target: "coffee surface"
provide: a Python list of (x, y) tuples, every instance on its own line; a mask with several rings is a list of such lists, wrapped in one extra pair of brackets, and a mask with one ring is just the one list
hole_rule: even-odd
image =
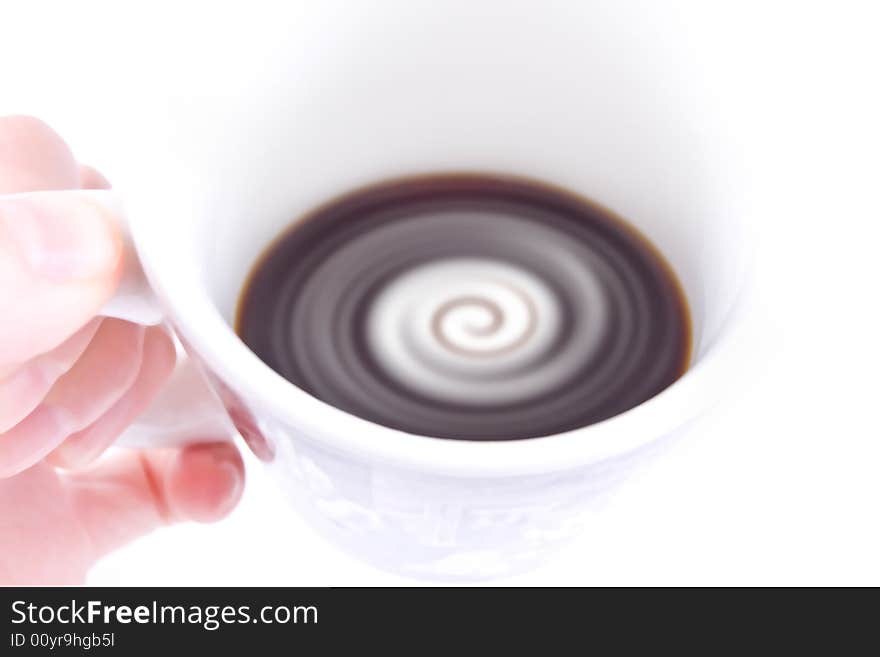
[(656, 395), (682, 375), (689, 359), (691, 334), (686, 301), (674, 273), (654, 247), (614, 214), (589, 201), (551, 186), (515, 178), (464, 174), (428, 176), (394, 181), (356, 191), (331, 202), (298, 221), (272, 244), (254, 267), (239, 304), (237, 328), (242, 339), (268, 366), (317, 398), (360, 417), (414, 434), (466, 440), (524, 439), (576, 429), (617, 415)]

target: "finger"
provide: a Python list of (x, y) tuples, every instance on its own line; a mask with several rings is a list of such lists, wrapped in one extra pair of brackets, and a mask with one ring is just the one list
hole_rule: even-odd
[(27, 116), (0, 117), (0, 194), (45, 190), (56, 190), (75, 189), (79, 187), (79, 171), (74, 157), (66, 143), (47, 125), (38, 119)]
[(137, 416), (144, 412), (173, 370), (176, 358), (174, 344), (166, 332), (159, 327), (150, 327), (145, 332), (141, 369), (135, 382), (129, 391), (102, 416), (88, 428), (69, 437), (49, 455), (49, 462), (62, 468), (80, 468), (90, 463), (108, 448)]
[(81, 164), (79, 167), (79, 186), (84, 189), (111, 189), (109, 181), (97, 170), (90, 166)]
[(71, 368), (88, 346), (101, 324), (101, 319), (95, 318), (58, 347), (46, 354), (38, 356), (0, 380), (0, 433), (7, 431), (30, 414), (36, 408), (59, 378)]
[(0, 370), (12, 363), (21, 363), (57, 347), (92, 318), (112, 294), (121, 273), (122, 241), (110, 211), (95, 201), (61, 192), (45, 192), (37, 194), (0, 198), (0, 318)]
[(88, 470), (63, 475), (69, 486), (76, 511), (96, 550), (96, 558), (162, 526), (175, 521), (190, 520), (205, 522), (218, 520), (230, 512), (241, 498), (245, 476), (241, 456), (232, 443), (208, 443), (175, 450), (158, 450), (145, 452), (123, 451), (99, 462)]
[(60, 378), (37, 409), (10, 430), (0, 435), (0, 478), (14, 475), (38, 462), (58, 446), (65, 438), (88, 427), (112, 407), (132, 385), (140, 369), (144, 332), (144, 327), (119, 320), (106, 319), (75, 366)]

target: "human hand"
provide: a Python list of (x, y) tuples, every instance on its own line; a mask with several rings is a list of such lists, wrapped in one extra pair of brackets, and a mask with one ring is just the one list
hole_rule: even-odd
[[(99, 172), (77, 163), (67, 145), (44, 123), (29, 117), (0, 117), (0, 584), (68, 584), (81, 582), (92, 564), (102, 555), (160, 526), (180, 520), (213, 521), (225, 516), (240, 499), (244, 481), (244, 465), (235, 447), (218, 436), (204, 436), (206, 443), (177, 450), (127, 451), (98, 459), (130, 422), (144, 410), (174, 368), (174, 344), (164, 329), (95, 316), (114, 290), (121, 273), (122, 245), (115, 223), (105, 207), (60, 190), (110, 187)], [(9, 197), (3, 195), (50, 190), (53, 194)]]

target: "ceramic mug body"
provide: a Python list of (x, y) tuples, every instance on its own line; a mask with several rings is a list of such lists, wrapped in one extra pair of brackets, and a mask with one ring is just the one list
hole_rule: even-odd
[[(748, 190), (725, 142), (713, 128), (713, 109), (677, 51), (667, 45), (678, 36), (657, 8), (640, 3), (479, 1), (432, 3), (381, 0), (360, 8), (325, 2), (304, 9), (298, 19), (268, 35), (264, 52), (244, 54), (246, 74), (231, 75), (226, 88), (203, 97), (170, 98), (165, 141), (156, 139), (156, 154), (169, 164), (143, 188), (125, 188), (135, 243), (150, 282), (190, 354), (202, 364), (235, 425), (256, 454), (278, 472), (297, 505), (328, 537), (383, 567), (421, 576), (486, 577), (530, 567), (579, 532), (587, 512), (663, 437), (670, 436), (724, 394), (734, 373), (745, 368), (737, 331), (737, 308), (749, 263), (745, 221)], [(238, 338), (232, 328), (237, 299), (250, 267), (271, 239), (309, 210), (353, 188), (390, 178), (434, 172), (493, 172), (552, 182), (601, 203), (633, 224), (659, 247), (679, 274), (692, 311), (695, 348), (688, 373), (672, 386), (634, 409), (595, 425), (553, 436), (505, 442), (451, 441), (409, 434), (365, 421), (317, 400), (267, 368)]]

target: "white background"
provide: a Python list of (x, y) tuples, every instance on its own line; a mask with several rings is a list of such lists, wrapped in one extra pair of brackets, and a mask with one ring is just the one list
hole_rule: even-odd
[[(772, 193), (773, 220), (763, 225), (757, 265), (757, 365), (750, 385), (696, 425), (657, 462), (636, 475), (594, 518), (585, 535), (553, 562), (529, 574), (495, 583), (529, 585), (880, 584), (880, 418), (880, 309), (880, 127), (878, 80), (880, 13), (874, 0), (823, 2), (680, 0), (668, 4), (692, 33), (696, 55), (718, 77), (718, 99), (752, 141), (755, 165)], [(185, 72), (205, 63), (206, 23), (216, 43), (243, 50), (260, 38), (242, 19), (256, 3), (240, 3), (233, 12), (214, 4), (101, 3), (0, 0), (0, 113), (23, 112), (40, 115), (68, 139), (78, 156), (118, 180), (137, 153), (127, 148), (115, 130), (136, 104), (149, 108), (150, 97), (124, 97), (125, 81), (138, 74), (145, 87), (172, 81), (150, 78), (153, 63), (177, 62)], [(103, 561), (91, 573), (92, 584), (384, 585), (417, 583), (380, 572), (336, 551), (292, 513), (254, 460), (248, 462), (249, 485), (242, 504), (229, 520), (215, 526), (180, 526), (154, 534)]]

